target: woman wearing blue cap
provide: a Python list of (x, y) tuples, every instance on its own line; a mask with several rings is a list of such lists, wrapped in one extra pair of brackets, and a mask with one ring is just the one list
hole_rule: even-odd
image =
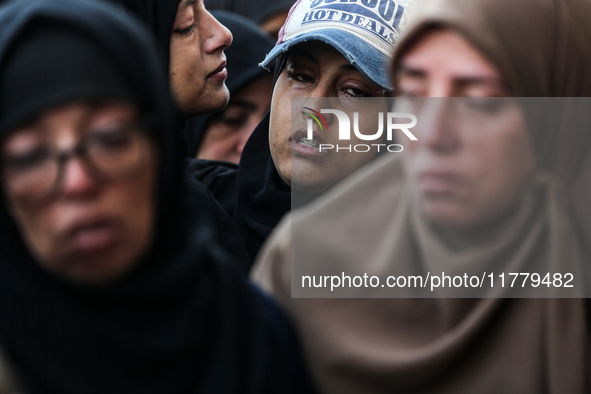
[[(212, 166), (201, 162), (201, 169), (194, 172), (215, 192), (221, 183), (227, 182), (235, 186), (231, 196), (217, 194), (218, 199), (231, 202), (226, 207), (245, 239), (251, 258), (255, 257), (261, 245), (283, 215), (295, 207), (306, 204), (376, 157), (378, 148), (363, 153), (320, 149), (320, 144), (336, 145), (337, 122), (335, 116), (323, 115), (324, 122), (314, 123), (313, 139), (307, 139), (307, 113), (319, 112), (327, 102), (318, 98), (333, 98), (338, 101), (368, 97), (386, 97), (391, 87), (387, 75), (386, 66), (407, 11), (412, 2), (341, 3), (315, 0), (300, 0), (295, 3), (280, 33), (277, 44), (260, 65), (275, 69), (274, 86), (270, 112), (259, 125), (247, 143), (237, 172), (220, 171), (219, 177), (212, 177)], [(292, 97), (303, 97), (306, 109), (300, 108), (301, 116), (292, 117)], [(365, 119), (363, 111), (359, 111), (361, 117), (360, 124), (375, 132), (378, 118)], [(372, 111), (388, 112), (385, 99)], [(348, 144), (355, 145), (355, 136)], [(332, 131), (326, 134), (325, 127)]]

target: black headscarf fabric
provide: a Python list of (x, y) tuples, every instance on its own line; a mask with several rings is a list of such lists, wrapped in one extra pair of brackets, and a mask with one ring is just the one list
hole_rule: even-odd
[[(72, 98), (85, 98), (90, 100), (113, 99), (135, 102), (140, 102), (126, 80), (113, 69), (99, 48), (88, 45), (86, 37), (78, 37), (75, 32), (65, 26), (60, 28), (40, 23), (33, 29), (28, 30), (19, 41), (19, 45), (10, 50), (0, 78), (0, 99), (3, 116), (0, 120), (0, 134), (15, 128), (22, 122), (30, 120), (30, 116), (60, 102), (65, 102)], [(32, 68), (30, 64), (34, 64), (40, 59), (44, 59), (43, 67)], [(87, 65), (92, 64), (92, 79), (88, 78), (89, 72)], [(55, 46), (55, 42), (61, 42), (60, 46)], [(35, 91), (34, 95), (29, 93)]]
[[(222, 11), (212, 12), (215, 18), (232, 32), (234, 39), (232, 45), (226, 49), (228, 76), (226, 83), (231, 96), (235, 94), (249, 83), (268, 74), (267, 70), (261, 69), (258, 64), (272, 48), (274, 44), (271, 38), (255, 24), (247, 19), (238, 15)], [(229, 215), (233, 213), (236, 202), (236, 178), (238, 166), (232, 163), (218, 161), (189, 158), (185, 161), (188, 171), (205, 184)], [(198, 150), (208, 126), (215, 114), (207, 114), (192, 118), (187, 121), (184, 133), (188, 146), (190, 156), (195, 156)]]
[[(231, 97), (248, 84), (269, 73), (265, 70), (257, 66), (274, 46), (273, 40), (253, 22), (239, 15), (223, 11), (213, 11), (212, 15), (223, 25), (230, 30), (233, 36), (233, 41), (231, 46), (223, 51), (226, 55), (228, 76), (225, 82)], [(208, 125), (215, 114), (208, 114), (194, 117), (188, 120), (184, 132), (190, 156), (194, 157), (198, 151)]]
[[(152, 249), (129, 274), (117, 281), (103, 286), (87, 286), (64, 281), (41, 269), (27, 249), (3, 203), (0, 209), (0, 342), (19, 376), (23, 392), (30, 393), (300, 393), (311, 391), (289, 323), (275, 305), (235, 273), (228, 263), (229, 257), (220, 245), (214, 204), (205, 197), (197, 201), (187, 199), (181, 178), (181, 166), (170, 130), (174, 129), (176, 120), (167, 84), (152, 43), (139, 23), (106, 4), (87, 0), (22, 0), (6, 4), (0, 11), (0, 76), (10, 56), (30, 30), (49, 25), (74, 31), (108, 59), (113, 70), (126, 81), (143, 112), (152, 111), (159, 121), (154, 134), (159, 153), (157, 207), (157, 229)], [(49, 80), (61, 72), (53, 66), (59, 62), (49, 62), (45, 72)], [(38, 92), (33, 84), (17, 94), (35, 96)], [(4, 119), (9, 106), (1, 95), (0, 119)], [(86, 64), (87, 78), (92, 79), (94, 63)], [(44, 65), (41, 59), (30, 67)]]
[[(171, 35), (179, 4), (181, 0), (104, 0), (118, 5), (127, 13), (139, 19), (150, 32), (156, 42), (156, 46), (161, 64), (163, 74), (169, 79), (170, 47)], [(184, 127), (185, 116), (183, 115), (181, 110), (177, 107), (177, 113), (176, 113), (178, 125), (174, 130), (177, 139), (176, 143), (182, 148), (179, 152), (179, 158), (184, 158), (188, 154), (186, 143), (181, 132)]]
[(292, 190), (281, 178), (273, 162), (269, 147), (269, 130), (270, 114), (268, 113), (251, 136), (246, 145), (243, 152), (238, 172), (238, 188), (236, 206), (233, 216), (234, 222), (243, 236), (250, 256), (254, 259), (266, 239), (279, 222), (282, 217), (292, 209)]
[(152, 33), (155, 39), (158, 52), (164, 68), (168, 77), (168, 71), (170, 55), (170, 39), (178, 7), (180, 0), (107, 0), (112, 3), (119, 4), (128, 12), (139, 18)]
[[(281, 178), (273, 162), (269, 146), (269, 135), (270, 111), (265, 116), (253, 132), (245, 145), (238, 168), (234, 169), (220, 162), (194, 159), (190, 161), (189, 168), (191, 172), (211, 190), (216, 199), (224, 202), (223, 206), (231, 216), (246, 245), (247, 250), (252, 261), (256, 258), (258, 252), (266, 239), (282, 217), (294, 207), (303, 205), (312, 200), (315, 196), (301, 196), (292, 190)], [(284, 53), (278, 57), (275, 64), (273, 87), (276, 83), (279, 75), (285, 64), (287, 57)]]
[[(250, 257), (253, 262), (263, 244), (271, 232), (277, 225), (283, 216), (293, 208), (297, 208), (305, 205), (315, 199), (317, 195), (304, 194), (295, 191), (283, 181), (275, 166), (270, 152), (269, 141), (270, 112), (267, 112), (246, 143), (237, 169), (221, 162), (202, 160), (191, 160), (188, 168), (196, 178), (204, 183), (218, 201), (223, 201), (223, 206), (231, 216), (243, 239)], [(287, 54), (282, 54), (277, 59), (274, 67), (273, 88), (287, 60)]]
[(232, 12), (243, 16), (253, 21), (258, 24), (262, 24), (269, 18), (281, 12), (287, 12), (295, 2), (295, 0), (252, 0), (248, 1), (238, 0), (205, 0), (205, 5), (207, 9), (214, 10), (222, 10)]
[[(163, 72), (168, 81), (168, 71), (170, 58), (169, 53), (172, 30), (178, 7), (181, 0), (107, 0), (108, 2), (116, 4), (122, 8), (124, 12), (138, 18), (148, 30), (156, 41), (156, 45)], [(220, 204), (223, 200), (213, 199), (202, 182), (203, 178), (194, 176), (192, 168), (186, 167), (191, 163), (187, 161), (184, 165), (182, 176), (188, 193), (196, 204), (202, 198), (210, 199), (216, 208), (211, 210), (216, 213), (218, 225), (218, 236), (222, 241), (226, 249), (230, 250), (236, 258), (238, 269), (244, 272), (249, 268), (251, 263), (246, 253), (243, 240), (225, 210)], [(182, 131), (185, 127), (186, 121), (185, 117), (178, 108), (175, 114), (177, 126), (169, 130), (174, 137), (175, 142), (179, 147), (177, 156), (178, 160), (183, 160), (189, 155), (188, 144)]]

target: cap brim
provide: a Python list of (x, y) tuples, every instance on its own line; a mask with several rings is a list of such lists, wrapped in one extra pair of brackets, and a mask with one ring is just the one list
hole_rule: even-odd
[(281, 54), (286, 52), (295, 45), (309, 41), (318, 41), (323, 42), (333, 47), (337, 50), (369, 80), (375, 84), (390, 91), (392, 88), (388, 75), (388, 67), (390, 58), (352, 33), (336, 28), (330, 28), (328, 29), (322, 29), (311, 32), (302, 33), (294, 37), (283, 43), (276, 45), (259, 65), (266, 68)]

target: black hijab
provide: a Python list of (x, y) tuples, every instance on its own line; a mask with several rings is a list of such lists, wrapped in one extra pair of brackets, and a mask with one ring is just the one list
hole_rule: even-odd
[[(276, 168), (272, 158), (269, 143), (270, 112), (268, 112), (259, 124), (247, 142), (242, 154), (237, 176), (237, 192), (233, 220), (244, 239), (250, 256), (254, 259), (264, 242), (283, 216), (291, 210), (304, 206), (319, 196), (295, 191), (283, 181)], [(274, 87), (287, 60), (287, 54), (282, 54), (277, 59), (275, 65), (273, 87)]]
[[(193, 159), (187, 161), (189, 171), (207, 187), (218, 201), (222, 201), (224, 209), (230, 214), (244, 241), (251, 260), (254, 261), (262, 245), (281, 218), (293, 208), (301, 206), (314, 199), (315, 196), (303, 196), (292, 190), (281, 178), (273, 162), (269, 146), (269, 135), (270, 111), (265, 116), (250, 136), (242, 153), (239, 166), (216, 161)], [(284, 53), (276, 59), (273, 83), (274, 88), (281, 71), (284, 67), (287, 57)]]
[[(271, 232), (277, 225), (283, 216), (292, 210), (303, 206), (314, 200), (319, 195), (302, 193), (293, 190), (283, 181), (276, 168), (271, 155), (269, 143), (270, 112), (267, 112), (246, 143), (237, 169), (226, 163), (195, 159), (190, 160), (188, 165), (189, 171), (207, 187), (218, 201), (222, 201), (224, 209), (231, 215), (234, 223), (243, 239), (250, 258), (254, 261), (263, 244)], [(285, 65), (288, 55), (285, 53), (278, 56), (274, 66), (273, 89), (281, 72)]]
[[(181, 179), (181, 163), (177, 158), (177, 146), (169, 131), (175, 127), (176, 118), (161, 65), (146, 32), (138, 23), (107, 4), (86, 0), (23, 0), (9, 3), (0, 10), (0, 77), (4, 74), (10, 56), (31, 30), (50, 27), (76, 33), (94, 48), (91, 52), (103, 54), (116, 74), (129, 84), (122, 92), (132, 92), (142, 112), (154, 112), (158, 121), (153, 137), (159, 150), (157, 205), (157, 229), (152, 249), (129, 274), (112, 284), (91, 287), (60, 280), (39, 267), (27, 249), (4, 205), (0, 205), (0, 340), (27, 393), (239, 393), (306, 392), (310, 390), (291, 329), (276, 306), (238, 276), (226, 263), (229, 259), (217, 237), (217, 218), (211, 212), (214, 203), (206, 198), (188, 201)], [(68, 59), (44, 59), (22, 73), (45, 74), (48, 80), (61, 81), (59, 63)], [(39, 91), (32, 84), (13, 94), (35, 96)], [(4, 119), (10, 107), (3, 93), (0, 103), (0, 119)], [(54, 100), (53, 106), (79, 97), (75, 95)], [(89, 63), (86, 69), (91, 80), (97, 65)], [(5, 136), (9, 128), (0, 130)]]
[[(107, 0), (122, 7), (125, 12), (139, 18), (151, 33), (156, 41), (156, 45), (163, 72), (167, 80), (170, 58), (170, 41), (175, 18), (180, 0)], [(222, 206), (224, 200), (214, 199), (203, 183), (204, 179), (196, 176), (190, 162), (186, 160), (182, 174), (183, 180), (190, 195), (195, 203), (204, 198), (210, 200), (215, 207), (211, 210), (216, 214), (216, 219), (219, 224), (217, 235), (224, 245), (236, 258), (237, 268), (244, 273), (250, 268), (251, 262), (247, 255), (242, 238), (236, 229), (225, 209), (226, 205)], [(184, 115), (177, 109), (175, 114), (176, 120), (176, 126), (170, 129), (179, 148), (177, 158), (182, 161), (188, 156), (195, 156), (191, 153), (191, 139), (187, 140), (183, 131), (187, 123)], [(208, 171), (213, 168), (209, 167)]]
[(128, 12), (139, 18), (152, 33), (156, 41), (156, 46), (165, 71), (168, 78), (168, 72), (170, 56), (170, 42), (172, 30), (180, 0), (107, 0), (112, 3), (119, 4)]
[[(179, 4), (181, 0), (106, 0), (123, 8), (124, 11), (139, 19), (151, 33), (155, 41), (163, 74), (169, 79), (170, 46), (171, 35)], [(183, 137), (181, 131), (184, 127), (185, 116), (183, 115), (181, 110), (177, 107), (177, 111), (176, 116), (178, 125), (175, 129), (176, 144), (182, 147), (179, 153), (179, 158), (183, 158), (187, 156), (187, 144)]]
[[(269, 73), (265, 70), (257, 65), (272, 48), (274, 44), (270, 37), (255, 24), (244, 17), (232, 13), (221, 11), (215, 11), (211, 14), (232, 32), (234, 39), (232, 45), (226, 49), (228, 76), (226, 83), (231, 96), (235, 94), (248, 84)], [(236, 173), (238, 166), (232, 163), (210, 160), (201, 160), (193, 158), (198, 151), (208, 126), (216, 113), (198, 116), (187, 120), (184, 132), (191, 158), (186, 160), (186, 165), (189, 172), (206, 185), (228, 214), (232, 215), (235, 206), (236, 196)]]
[(292, 198), (296, 199), (296, 193), (281, 178), (272, 159), (269, 147), (269, 131), (270, 113), (268, 112), (249, 139), (243, 151), (237, 177), (237, 190), (236, 205), (233, 215), (233, 219), (244, 239), (250, 256), (254, 259), (266, 239), (279, 222), (282, 217), (292, 209)]

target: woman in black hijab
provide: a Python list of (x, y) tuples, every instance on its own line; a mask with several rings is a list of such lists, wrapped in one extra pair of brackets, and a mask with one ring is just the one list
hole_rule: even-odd
[[(230, 95), (224, 81), (227, 77), (225, 50), (232, 41), (232, 36), (228, 29), (219, 23), (204, 7), (202, 0), (107, 0), (122, 7), (124, 11), (140, 19), (152, 34), (155, 40), (160, 62), (163, 70), (169, 70), (164, 74), (168, 80), (177, 110), (177, 124), (169, 130), (179, 147), (176, 159), (183, 160), (188, 154), (192, 157), (193, 139), (186, 141), (181, 131), (186, 127), (186, 117), (221, 110), (227, 103)], [(216, 228), (218, 237), (226, 249), (234, 255), (239, 270), (244, 272), (251, 264), (241, 236), (223, 208), (215, 201), (215, 213), (219, 224)], [(182, 176), (188, 190), (188, 194), (193, 196), (194, 203), (204, 199), (214, 200), (204, 185), (194, 177), (193, 172), (184, 170)]]
[(275, 43), (256, 25), (247, 19), (235, 14), (222, 11), (215, 11), (211, 13), (232, 32), (234, 39), (233, 44), (225, 51), (228, 58), (228, 78), (226, 82), (231, 95), (229, 105), (221, 111), (192, 118), (188, 120), (184, 131), (188, 146), (190, 156), (208, 160), (187, 160), (188, 171), (196, 176), (207, 185), (227, 212), (232, 212), (236, 190), (236, 181), (227, 182), (225, 178), (234, 176), (237, 170), (237, 165), (246, 141), (267, 111), (270, 103), (272, 74), (257, 65), (273, 47)]
[[(315, 12), (314, 6), (317, 2), (297, 1), (292, 9), (276, 45), (261, 63), (265, 67), (274, 66), (274, 86), (271, 108), (252, 134), (245, 146), (238, 170), (232, 171), (224, 166), (193, 161), (189, 169), (196, 178), (203, 181), (232, 217), (245, 242), (251, 259), (255, 258), (261, 246), (282, 217), (292, 209), (305, 205), (366, 163), (379, 156), (373, 147), (370, 152), (352, 153), (319, 152), (318, 140), (335, 143), (336, 133), (325, 133), (319, 138), (320, 131), (313, 140), (297, 137), (297, 129), (304, 116), (299, 116), (291, 128), (292, 97), (304, 97), (320, 111), (319, 97), (335, 98), (334, 104), (340, 99), (378, 98), (372, 110), (381, 109), (387, 113), (385, 98), (390, 87), (386, 66), (393, 44), (378, 38), (367, 26), (377, 25), (379, 21), (369, 6), (350, 3), (335, 5), (334, 13), (322, 11), (325, 15), (340, 15), (339, 12), (361, 12), (376, 19), (364, 27), (338, 20), (316, 20), (309, 22), (306, 16)], [(327, 129), (336, 126), (336, 121), (329, 117)], [(369, 130), (374, 130), (372, 122), (360, 122)], [(406, 12), (404, 7), (397, 6), (399, 16)], [(399, 33), (389, 27), (392, 39)], [(321, 108), (341, 108), (326, 106)]]
[[(0, 9), (0, 137), (2, 141), (2, 201), (0, 215), (0, 343), (5, 357), (17, 374), (24, 393), (169, 393), (192, 392), (214, 393), (308, 392), (309, 388), (288, 323), (276, 307), (222, 261), (229, 259), (215, 237), (216, 216), (210, 213), (214, 204), (209, 199), (189, 203), (181, 179), (181, 163), (176, 159), (178, 146), (169, 132), (177, 124), (166, 81), (151, 42), (138, 23), (108, 5), (88, 0), (26, 0), (12, 2)], [(84, 217), (107, 187), (119, 187), (118, 196), (139, 178), (154, 191), (134, 196), (139, 206), (151, 206), (148, 234), (131, 256), (108, 254), (117, 248), (108, 240), (116, 239), (125, 245), (127, 239), (109, 225), (111, 220)], [(80, 256), (84, 250), (91, 261), (98, 254), (119, 258), (94, 260), (92, 266), (76, 259), (79, 270), (71, 271), (71, 265), (60, 265), (61, 255), (48, 255), (31, 234), (40, 226), (26, 227), (26, 217), (39, 216), (58, 206), (78, 223), (66, 240), (52, 234), (44, 234), (50, 239), (56, 237), (50, 248), (68, 243), (77, 246), (68, 256)], [(137, 127), (98, 127), (58, 115), (66, 110), (93, 109), (119, 105), (138, 115)], [(58, 172), (34, 185), (23, 175), (42, 159), (58, 165)], [(101, 160), (107, 152), (117, 158), (131, 146), (121, 141), (144, 141), (131, 161)], [(60, 146), (72, 136), (78, 137), (78, 144), (66, 152), (53, 152), (52, 142), (58, 141)], [(52, 127), (65, 121), (78, 127), (72, 135), (69, 129)], [(135, 136), (131, 139), (110, 139), (115, 131)], [(105, 271), (115, 259), (120, 263), (115, 271)], [(118, 202), (100, 206), (115, 210), (120, 207)], [(39, 146), (31, 156), (31, 139)]]
[[(224, 110), (214, 113), (207, 114), (189, 119), (185, 132), (185, 137), (188, 143), (189, 156), (207, 159), (238, 163), (240, 151), (244, 143), (241, 139), (248, 138), (254, 127), (247, 127), (254, 121), (256, 126), (269, 108), (271, 93), (272, 74), (257, 65), (274, 46), (274, 42), (255, 24), (242, 16), (233, 13), (222, 11), (213, 11), (212, 15), (232, 32), (234, 38), (231, 46), (226, 50), (228, 75), (226, 84), (230, 92), (230, 103)], [(235, 143), (240, 146), (230, 146), (226, 149), (220, 148), (218, 144), (214, 149), (213, 141), (223, 142), (223, 134), (213, 138), (207, 134), (213, 123), (218, 124), (221, 122), (227, 125), (226, 129), (231, 129), (246, 134)], [(259, 103), (252, 98), (253, 93), (260, 95), (265, 105), (258, 107)], [(244, 91), (251, 86), (249, 92)], [(257, 81), (261, 82), (254, 86)], [(262, 111), (261, 115), (255, 116)]]

